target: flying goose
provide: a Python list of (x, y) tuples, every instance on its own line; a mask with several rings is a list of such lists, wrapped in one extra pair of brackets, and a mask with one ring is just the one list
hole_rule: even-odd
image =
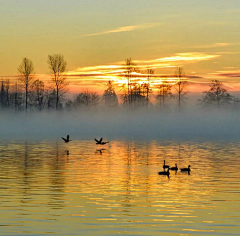
[(62, 137), (61, 137), (64, 141), (66, 143), (71, 142), (69, 141), (73, 141), (69, 139), (69, 135), (68, 134), (66, 139)]
[(95, 139), (97, 145), (105, 145), (103, 144), (109, 143), (109, 141), (105, 142), (101, 141), (104, 139), (102, 138), (99, 140)]

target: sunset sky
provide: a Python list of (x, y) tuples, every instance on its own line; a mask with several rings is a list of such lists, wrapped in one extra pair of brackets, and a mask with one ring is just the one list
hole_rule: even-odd
[(79, 92), (83, 88), (88, 88), (92, 90), (101, 90), (109, 79), (117, 82), (122, 79), (116, 76), (127, 58), (131, 58), (144, 73), (146, 68), (154, 68), (156, 76), (167, 75), (171, 78), (175, 71), (175, 67), (182, 66), (190, 82), (197, 83), (197, 86), (192, 86), (192, 91), (205, 91), (204, 83), (208, 83), (213, 79), (217, 79), (223, 82), (230, 91), (236, 90), (240, 92), (240, 0), (234, 0), (119, 0), (32, 0), (0, 0), (0, 79), (11, 78), (15, 79), (18, 73), (17, 69), (24, 56), (33, 61), (36, 75), (43, 80), (48, 80), (49, 69), (47, 63), (47, 55), (61, 53), (66, 58), (71, 92)]

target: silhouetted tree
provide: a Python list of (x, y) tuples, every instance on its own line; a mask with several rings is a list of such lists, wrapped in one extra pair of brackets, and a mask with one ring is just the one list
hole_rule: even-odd
[(16, 111), (19, 111), (23, 109), (24, 105), (23, 98), (23, 94), (19, 87), (20, 87), (18, 83), (19, 82), (15, 82), (15, 83), (16, 84), (12, 85), (12, 89), (11, 89), (12, 91), (9, 96), (10, 103), (12, 108)]
[(132, 82), (133, 84), (132, 79), (137, 76), (132, 74), (135, 72), (138, 72), (137, 67), (134, 63), (133, 63), (131, 58), (127, 59), (126, 59), (124, 67), (125, 71), (124, 69), (124, 75), (127, 79), (127, 97), (124, 98), (127, 98), (129, 106), (131, 105), (132, 101), (133, 94), (132, 93)]
[(51, 55), (48, 55), (48, 62), (52, 77), (52, 83), (56, 93), (56, 109), (59, 109), (60, 100), (66, 92), (67, 90), (67, 86), (65, 73), (66, 71), (66, 62), (64, 59), (63, 55), (59, 54), (55, 54)]
[(222, 83), (218, 80), (212, 80), (212, 82), (208, 91), (204, 91), (203, 94), (204, 94), (201, 100), (199, 100), (202, 105), (205, 106), (209, 106), (211, 105), (215, 106), (220, 107), (223, 105), (231, 103), (234, 99), (234, 97), (228, 93), (226, 89), (224, 88)]
[(23, 60), (21, 64), (18, 68), (19, 74), (20, 72), (20, 78), (19, 78), (23, 85), (23, 87), (25, 91), (25, 106), (26, 112), (28, 108), (29, 90), (29, 89), (34, 80), (34, 76), (33, 75), (34, 69), (32, 61), (26, 58), (23, 58)]
[(4, 81), (1, 81), (1, 85), (0, 96), (0, 104), (1, 108), (5, 108), (6, 106), (5, 107), (6, 102), (5, 97), (5, 88)]
[(107, 85), (107, 89), (105, 90), (103, 95), (102, 98), (103, 102), (106, 106), (110, 106), (113, 107), (118, 105), (118, 100), (117, 96), (115, 92), (114, 85), (113, 87), (112, 81), (108, 81)]
[(139, 107), (145, 105), (146, 105), (147, 99), (146, 94), (147, 96), (147, 92), (148, 86), (146, 83), (142, 83), (136, 82), (137, 83), (132, 83), (131, 96), (131, 105), (135, 107)]
[(129, 100), (128, 91), (127, 84), (123, 84), (120, 88), (120, 92), (121, 91), (124, 93), (119, 96), (121, 97), (123, 101), (123, 105), (129, 105)]
[(42, 110), (44, 108), (45, 104), (46, 97), (45, 95), (44, 82), (40, 80), (36, 80), (32, 85), (33, 94), (33, 98), (34, 106), (37, 107), (38, 110)]
[(154, 70), (149, 68), (147, 70), (147, 83), (145, 84), (146, 92), (146, 100), (147, 102), (146, 103), (148, 108), (149, 102), (149, 95), (152, 91), (150, 87), (150, 80), (153, 74), (154, 74)]
[(54, 89), (51, 91), (46, 91), (45, 95), (46, 97), (47, 108), (49, 109), (53, 109), (54, 107), (56, 110), (56, 98), (57, 98), (56, 94), (56, 90)]
[(177, 97), (179, 109), (180, 109), (181, 103), (184, 100), (187, 93), (187, 89), (188, 83), (186, 80), (184, 73), (183, 68), (179, 67), (176, 69), (175, 76), (177, 79), (177, 81), (175, 85), (174, 86), (177, 93)]
[(172, 97), (173, 96), (171, 91), (172, 87), (172, 85), (166, 80), (162, 80), (162, 83), (158, 85), (157, 86), (158, 91), (156, 97), (157, 103), (159, 103), (160, 107), (164, 107), (165, 106), (167, 101), (169, 101)]
[(84, 91), (75, 96), (75, 97), (72, 102), (69, 99), (66, 105), (68, 109), (75, 108), (73, 109), (86, 108), (96, 107), (100, 102), (101, 98), (102, 97), (95, 92), (92, 92), (87, 89), (85, 89)]
[(10, 100), (9, 95), (10, 83), (9, 79), (8, 79), (4, 81), (5, 87), (5, 92), (6, 106), (8, 109), (10, 106)]

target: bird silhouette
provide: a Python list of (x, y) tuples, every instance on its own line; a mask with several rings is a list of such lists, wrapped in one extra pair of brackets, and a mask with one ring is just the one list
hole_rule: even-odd
[(191, 171), (190, 167), (192, 166), (188, 165), (188, 168), (181, 168), (181, 171), (184, 172), (190, 172)]
[(69, 139), (69, 135), (67, 135), (67, 138), (60, 137), (64, 140), (65, 143), (71, 142), (69, 141), (73, 141)]
[(165, 175), (169, 176), (170, 175), (169, 168), (169, 166), (166, 172), (165, 170), (157, 173), (160, 175)]
[(176, 162), (174, 167), (170, 167), (170, 170), (174, 170), (177, 171), (178, 169)]
[(165, 159), (164, 161), (163, 168), (164, 170), (170, 167), (168, 166), (170, 165), (165, 165)]
[(95, 139), (97, 145), (103, 145), (107, 143), (109, 143), (109, 141), (105, 142), (101, 141), (104, 139), (102, 138), (100, 138), (100, 140)]

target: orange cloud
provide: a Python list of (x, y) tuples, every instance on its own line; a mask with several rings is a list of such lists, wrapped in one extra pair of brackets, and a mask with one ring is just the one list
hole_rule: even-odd
[(152, 28), (157, 26), (161, 24), (159, 23), (147, 23), (145, 24), (141, 24), (137, 25), (127, 26), (119, 27), (119, 28), (107, 31), (99, 32), (85, 35), (86, 37), (89, 36), (95, 36), (109, 34), (115, 33), (126, 32), (132, 31), (140, 29)]
[[(91, 81), (91, 85), (99, 90), (106, 82), (110, 80), (119, 86), (127, 83), (127, 79), (124, 75), (126, 69), (125, 66), (125, 61), (121, 61), (114, 64), (106, 65), (101, 65), (93, 66), (78, 68), (76, 70), (67, 72), (67, 75), (71, 83), (74, 83), (75, 85), (84, 86), (84, 84), (89, 84)], [(165, 68), (173, 68), (173, 74), (175, 67), (182, 66), (190, 63), (194, 63), (207, 60), (211, 60), (220, 57), (220, 55), (207, 54), (202, 52), (189, 52), (185, 53), (178, 53), (168, 57), (164, 57), (151, 60), (137, 60), (133, 61), (136, 65), (140, 72), (134, 72), (131, 79), (140, 82), (138, 83), (146, 82), (148, 77), (146, 70), (147, 68), (151, 68), (155, 70)], [(156, 85), (161, 84), (163, 80), (167, 79), (167, 80), (172, 83), (176, 80), (173, 75), (152, 74), (151, 77), (151, 83)], [(192, 81), (201, 79), (202, 77), (196, 75), (186, 76)]]
[[(220, 55), (216, 55), (203, 53), (199, 52), (191, 52), (187, 53), (178, 53), (172, 56), (154, 59), (152, 60), (135, 60), (133, 61), (136, 65), (137, 68), (141, 70), (146, 70), (146, 68), (150, 68), (155, 69), (182, 66), (182, 64), (193, 63), (206, 60), (209, 60), (220, 57)], [(70, 71), (68, 72), (68, 76), (85, 77), (94, 77), (117, 76), (122, 76), (125, 70), (125, 61), (116, 62), (116, 64), (114, 65), (102, 65), (86, 67), (78, 68), (74, 71)]]

